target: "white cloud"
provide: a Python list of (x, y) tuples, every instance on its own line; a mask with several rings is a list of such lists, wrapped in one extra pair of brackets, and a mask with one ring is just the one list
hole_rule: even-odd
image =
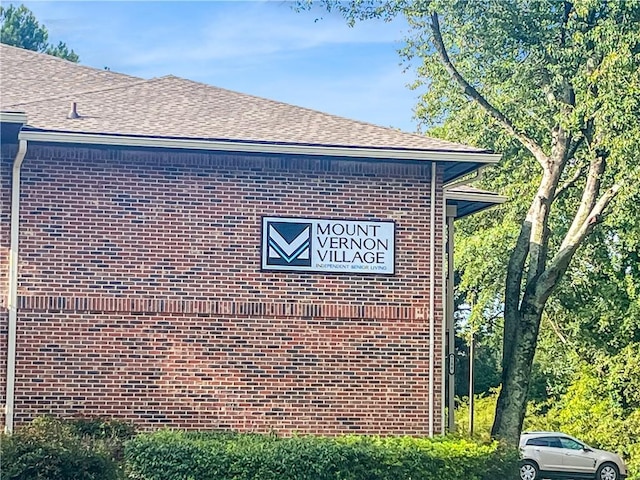
[(233, 60), (300, 51), (328, 45), (375, 43), (392, 43), (400, 40), (397, 28), (383, 22), (366, 22), (355, 28), (349, 28), (341, 17), (330, 16), (315, 22), (316, 14), (311, 12), (294, 13), (289, 2), (244, 2), (232, 4), (225, 3), (223, 8), (217, 2), (206, 17), (193, 22), (193, 26), (185, 25), (168, 33), (166, 28), (152, 28), (138, 34), (145, 47), (127, 51), (125, 63), (135, 65), (156, 64), (174, 60), (203, 62), (208, 61)]

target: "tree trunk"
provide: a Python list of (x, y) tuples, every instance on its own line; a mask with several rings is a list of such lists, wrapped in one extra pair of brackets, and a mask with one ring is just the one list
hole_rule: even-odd
[(508, 267), (505, 292), (505, 305), (502, 374), (502, 385), (498, 400), (492, 432), (492, 436), (517, 446), (525, 415), (532, 367), (544, 305), (548, 296), (540, 295), (537, 287), (540, 278), (546, 268), (549, 236), (548, 223), (552, 203), (564, 168), (567, 140), (562, 129), (555, 129), (554, 134), (555, 141), (551, 157), (538, 156), (538, 160), (544, 171), (539, 188), (529, 210), (510, 260)]
[(492, 431), (492, 437), (504, 440), (511, 445), (517, 445), (524, 420), (530, 383), (533, 360), (537, 343), (538, 333), (543, 310), (533, 309), (530, 313), (526, 313), (517, 319), (515, 337), (510, 340), (512, 344), (510, 359), (506, 362), (502, 377), (502, 387), (498, 399), (496, 410), (496, 415)]
[(591, 162), (581, 201), (572, 224), (555, 256), (549, 262), (547, 247), (549, 236), (547, 225), (550, 211), (566, 161), (568, 140), (559, 129), (555, 136), (555, 141), (550, 159), (539, 159), (544, 171), (542, 180), (523, 225), (508, 266), (505, 294), (503, 368), (502, 385), (497, 404), (492, 436), (517, 447), (525, 415), (532, 367), (543, 310), (549, 297), (563, 276), (575, 251), (595, 225), (598, 219), (621, 187), (617, 183), (599, 197), (601, 177), (605, 168), (605, 158), (601, 155), (595, 156)]

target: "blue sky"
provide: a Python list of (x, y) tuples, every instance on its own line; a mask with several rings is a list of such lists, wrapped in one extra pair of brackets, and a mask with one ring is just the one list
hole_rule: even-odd
[(405, 74), (398, 51), (408, 30), (402, 19), (388, 23), (376, 21), (363, 22), (350, 29), (342, 17), (322, 11), (295, 12), (291, 1), (270, 0), (266, 1), (210, 1), (180, 2), (176, 1), (106, 2), (82, 1), (20, 1), (33, 11), (38, 21), (48, 29), (51, 42), (63, 41), (79, 55), (81, 64), (147, 78), (171, 74), (221, 87), (372, 123), (414, 132), (418, 123), (411, 118), (419, 94), (406, 87), (414, 78), (410, 70)]

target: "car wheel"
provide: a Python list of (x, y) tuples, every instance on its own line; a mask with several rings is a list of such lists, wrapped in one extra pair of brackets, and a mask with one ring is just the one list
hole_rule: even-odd
[[(539, 470), (536, 463), (526, 460), (521, 463), (520, 470), (520, 480), (534, 480), (538, 479)], [(600, 480), (600, 477), (597, 478)]]
[(596, 475), (596, 480), (619, 480), (620, 478), (619, 471), (616, 465), (612, 463), (603, 463), (598, 469)]

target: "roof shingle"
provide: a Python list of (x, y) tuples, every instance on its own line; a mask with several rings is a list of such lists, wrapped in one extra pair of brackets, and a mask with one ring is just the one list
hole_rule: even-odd
[(114, 72), (87, 67), (52, 56), (3, 44), (0, 44), (0, 103), (3, 110), (10, 110), (4, 106), (15, 105), (72, 93), (119, 86), (138, 81), (142, 79)]
[[(2, 45), (0, 49), (0, 107), (2, 111), (24, 111), (27, 115), (29, 125), (36, 128), (71, 132), (117, 134), (181, 138), (216, 139), (312, 145), (413, 149), (417, 150), (480, 153), (486, 150), (348, 119), (275, 101), (235, 92), (172, 76), (145, 80), (130, 76), (83, 66), (47, 55)], [(73, 101), (81, 118), (73, 119), (66, 118)]]

